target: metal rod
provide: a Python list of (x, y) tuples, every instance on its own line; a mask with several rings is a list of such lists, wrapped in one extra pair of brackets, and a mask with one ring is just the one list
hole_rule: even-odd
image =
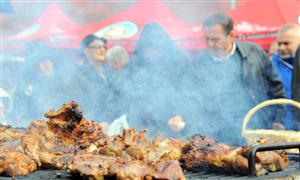
[(292, 142), (288, 143), (283, 143), (265, 144), (253, 146), (249, 153), (248, 158), (248, 168), (249, 176), (256, 176), (256, 171), (255, 167), (256, 155), (257, 152), (274, 150), (289, 149), (298, 148), (299, 152), (299, 170), (300, 168), (300, 142)]

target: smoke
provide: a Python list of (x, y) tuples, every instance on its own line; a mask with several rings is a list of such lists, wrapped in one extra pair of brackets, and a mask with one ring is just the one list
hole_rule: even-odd
[[(129, 125), (139, 130), (148, 129), (149, 136), (157, 136), (186, 137), (198, 133), (212, 137), (224, 142), (231, 138), (231, 142), (244, 143), (240, 138), (242, 118), (253, 104), (247, 104), (239, 99), (232, 100), (228, 94), (228, 99), (222, 99), (212, 96), (215, 92), (232, 88), (236, 89), (241, 84), (230, 83), (221, 77), (213, 77), (216, 71), (211, 65), (199, 63), (202, 59), (191, 57), (189, 53), (177, 48), (165, 31), (159, 25), (154, 23), (146, 26), (141, 34), (129, 63), (122, 69), (112, 74), (111, 84), (105, 86), (95, 77), (94, 85), (82, 76), (80, 62), (76, 61), (78, 50), (69, 51), (65, 49), (59, 50), (47, 47), (45, 44), (39, 43), (28, 44), (24, 55), (25, 61), (19, 64), (21, 70), (16, 70), (16, 66), (10, 67), (11, 73), (15, 71), (19, 74), (17, 82), (12, 82), (17, 85), (13, 90), (12, 109), (5, 116), (8, 123), (16, 127), (27, 127), (33, 120), (44, 119), (43, 114), (52, 108), (58, 109), (62, 104), (75, 100), (79, 103), (79, 107), (83, 110), (83, 114), (86, 118), (99, 121), (112, 121), (124, 114), (128, 116)], [(185, 129), (178, 133), (173, 131), (168, 127), (167, 120), (177, 115), (182, 115), (186, 123)], [(100, 22), (92, 12), (89, 16), (79, 19), (81, 25), (94, 16), (94, 22)], [(43, 73), (41, 69), (47, 69), (51, 60), (53, 68), (51, 73)], [(69, 9), (63, 4), (59, 5), (68, 13), (74, 12), (74, 8)], [(200, 23), (199, 16), (192, 16), (189, 21)], [(81, 10), (75, 11), (80, 15), (90, 7)], [(213, 83), (213, 89), (209, 79), (220, 79)], [(185, 7), (185, 14), (193, 14)], [(107, 13), (112, 9), (108, 8), (102, 13)], [(10, 75), (4, 74), (6, 79), (8, 80)], [(258, 117), (253, 119), (259, 123)], [(2, 86), (8, 87), (1, 82)], [(196, 7), (193, 3), (192, 7)]]
[[(240, 85), (222, 80), (223, 74), (216, 73), (213, 65), (202, 63), (203, 59), (191, 57), (189, 53), (177, 48), (166, 32), (156, 22), (145, 26), (136, 45), (130, 61), (124, 68), (111, 74), (110, 85), (99, 80), (99, 75), (93, 76), (94, 69), (87, 68), (82, 75), (82, 67), (79, 62), (74, 60), (74, 52), (62, 51), (48, 47), (40, 42), (31, 43), (26, 46), (25, 60), (22, 65), (21, 75), (15, 93), (13, 104), (13, 110), (8, 123), (18, 127), (27, 127), (34, 119), (44, 119), (43, 114), (53, 108), (58, 109), (63, 104), (74, 100), (78, 102), (83, 114), (87, 119), (110, 122), (126, 113), (130, 126), (140, 130), (147, 128), (149, 137), (158, 136), (179, 137), (183, 138), (198, 133), (212, 137), (223, 142), (229, 142), (231, 138), (233, 142), (242, 144), (240, 137), (241, 118), (252, 105), (245, 104), (238, 99), (233, 100), (221, 99), (212, 95), (218, 92)], [(177, 115), (181, 115), (187, 124), (181, 132), (173, 132), (168, 126), (167, 120)], [(49, 60), (53, 63), (52, 72), (48, 73), (42, 72), (49, 68)], [(220, 75), (220, 81), (211, 83), (212, 79), (217, 79), (215, 74)], [(236, 107), (244, 107), (242, 110)], [(87, 80), (84, 75), (89, 76)], [(224, 68), (224, 72), (229, 68)]]
[(11, 96), (10, 100), (10, 107), (6, 107), (5, 115), (3, 118), (7, 123), (17, 127), (27, 127), (31, 121), (38, 119), (44, 119), (43, 114), (52, 108), (59, 108), (62, 104), (71, 100), (68, 96), (68, 89), (64, 87), (64, 83), (70, 79), (74, 73), (74, 68), (70, 68), (75, 62), (66, 59), (66, 57), (70, 57), (71, 52), (64, 50), (62, 53), (60, 50), (47, 47), (46, 45), (40, 42), (34, 42), (32, 43), (28, 43), (24, 55), (24, 61), (20, 62), (16, 61), (14, 66), (6, 67), (11, 73), (6, 75), (2, 78), (6, 80), (15, 80), (12, 84), (15, 87), (10, 87), (4, 84), (5, 80), (1, 84), (4, 88), (9, 90)]

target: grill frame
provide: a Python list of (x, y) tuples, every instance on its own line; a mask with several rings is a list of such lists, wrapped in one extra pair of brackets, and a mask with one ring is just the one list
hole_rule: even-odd
[(249, 176), (256, 176), (255, 166), (256, 158), (256, 153), (258, 152), (276, 150), (289, 149), (298, 148), (299, 152), (299, 171), (300, 169), (300, 142), (291, 142), (289, 143), (283, 143), (265, 144), (257, 145), (252, 147), (249, 153), (248, 158), (248, 171)]
[(214, 180), (216, 179), (221, 180), (230, 180), (234, 179), (241, 180), (248, 179), (252, 180), (253, 179), (258, 180), (275, 179), (280, 178), (285, 179), (285, 177), (291, 177), (286, 179), (295, 179), (295, 177), (300, 178), (300, 170), (298, 166), (300, 160), (297, 154), (289, 154), (289, 166), (288, 168), (283, 170), (284, 171), (273, 172), (265, 175), (259, 176), (251, 176), (235, 174), (228, 174), (228, 172), (209, 172), (201, 170), (196, 170), (191, 172), (189, 171), (185, 172), (186, 179), (189, 180), (213, 179)]

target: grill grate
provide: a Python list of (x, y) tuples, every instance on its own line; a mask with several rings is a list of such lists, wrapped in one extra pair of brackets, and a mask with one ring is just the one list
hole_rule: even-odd
[[(289, 177), (291, 177), (286, 179), (295, 179), (300, 178), (300, 172), (297, 161), (292, 160), (290, 163), (289, 167), (283, 171), (270, 173), (270, 174), (262, 176), (252, 176), (254, 177), (235, 175), (231, 175), (219, 173), (194, 172), (185, 172), (186, 180), (230, 180), (235, 179), (240, 180), (247, 179), (251, 180), (253, 179), (258, 180), (262, 180), (278, 178)], [(49, 180), (47, 179), (56, 180), (54, 179), (61, 180), (69, 180), (73, 179), (70, 174), (68, 174), (66, 170), (39, 170), (32, 173), (25, 177), (17, 177), (16, 180)], [(13, 178), (9, 177), (0, 177), (1, 180), (10, 180)], [(61, 177), (57, 177), (57, 173), (61, 173)]]
[(197, 172), (185, 172), (186, 179), (189, 180), (200, 180), (204, 179), (215, 180), (219, 180), (223, 179), (227, 180), (234, 179), (252, 179), (261, 180), (277, 178), (282, 178), (287, 176), (290, 177), (295, 177), (300, 178), (300, 175), (299, 162), (293, 159), (289, 161), (289, 167), (283, 171), (269, 173), (269, 174), (261, 176), (251, 176), (231, 175), (223, 173), (217, 173)]
[[(283, 171), (275, 172), (271, 173), (267, 175), (259, 176), (244, 176), (233, 174), (227, 174), (223, 172), (214, 173), (208, 172), (202, 169), (195, 169), (194, 171), (190, 172), (185, 172), (186, 179), (189, 180), (228, 180), (235, 179), (240, 180), (247, 179), (251, 180), (253, 179), (258, 180), (275, 179), (279, 178), (286, 179), (300, 179), (300, 169), (299, 164), (300, 160), (299, 155), (295, 154), (289, 154), (289, 167)], [(34, 172), (25, 177), (17, 177), (14, 179), (19, 180), (49, 180), (47, 179), (55, 180), (53, 179), (62, 180), (68, 180), (75, 179), (69, 174), (68, 174), (66, 170), (55, 170), (45, 169), (41, 169), (39, 170)], [(0, 176), (0, 180), (10, 180), (13, 178), (9, 177), (6, 177)], [(62, 176), (58, 177), (57, 176), (58, 172)]]

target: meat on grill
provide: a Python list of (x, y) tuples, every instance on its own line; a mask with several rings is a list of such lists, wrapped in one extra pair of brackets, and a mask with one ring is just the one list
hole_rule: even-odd
[(119, 157), (103, 156), (105, 155), (94, 154), (88, 153), (90, 154), (81, 154), (74, 156), (68, 165), (68, 169), (73, 175), (77, 175), (84, 176), (89, 178), (98, 179), (102, 179), (110, 177), (114, 177), (117, 179), (174, 179), (178, 180), (185, 179), (181, 168), (178, 161), (161, 161), (154, 163), (149, 163), (142, 161), (137, 160), (129, 161), (125, 161)]
[[(241, 174), (248, 174), (248, 161), (247, 157), (250, 150), (252, 146), (245, 146), (237, 148), (230, 147), (224, 144), (219, 144), (215, 141), (211, 139), (201, 135), (194, 135), (189, 139), (189, 143), (184, 147), (183, 164), (186, 169), (191, 170), (197, 168), (208, 168), (207, 170), (224, 170), (230, 173), (234, 172)], [(265, 174), (269, 172), (279, 171), (287, 168), (289, 164), (287, 154), (283, 151), (268, 151), (266, 152), (258, 152), (256, 155), (256, 171), (257, 175), (261, 175)]]
[(136, 131), (132, 128), (128, 129), (123, 130), (123, 139), (127, 140), (130, 139), (130, 144), (128, 141), (124, 142), (126, 147), (126, 151), (133, 159), (145, 161), (154, 162), (161, 160), (180, 160), (182, 155), (182, 149), (184, 142), (178, 139), (158, 137), (152, 140), (147, 139), (145, 135), (145, 131), (143, 131), (138, 133), (134, 132)]
[(80, 153), (92, 151), (98, 148), (96, 147), (101, 145), (101, 140), (107, 137), (101, 130), (101, 126), (97, 123), (83, 119), (82, 114), (75, 102), (72, 102), (68, 104), (64, 104), (62, 108), (57, 111), (52, 110), (45, 114), (45, 117), (49, 118), (49, 121), (37, 120), (31, 123), (23, 140), (22, 144), (25, 151), (39, 166), (48, 166), (60, 169), (64, 168), (70, 158), (76, 153)]
[[(102, 179), (105, 177), (114, 177), (118, 179), (185, 179), (178, 160), (183, 160), (183, 166), (188, 170), (201, 166), (216, 169), (221, 169), (242, 174), (247, 174), (248, 166), (247, 156), (252, 146), (246, 146), (238, 148), (230, 147), (224, 144), (218, 144), (215, 140), (199, 135), (194, 135), (186, 141), (171, 138), (157, 137), (153, 139), (147, 139), (145, 130), (138, 132), (132, 128), (122, 130), (124, 134), (109, 137), (103, 133), (101, 125), (95, 122), (84, 119), (82, 114), (78, 107), (77, 103), (72, 102), (64, 105), (58, 111), (52, 110), (44, 114), (49, 120), (37, 120), (31, 123), (27, 131), (18, 130), (7, 126), (0, 126), (0, 174), (8, 174), (12, 176), (26, 175), (37, 169), (40, 166), (62, 169), (67, 167), (72, 174), (98, 179)], [(257, 174), (261, 175), (270, 172), (282, 170), (288, 166), (288, 159), (286, 155), (283, 151), (273, 151), (269, 152), (258, 152), (256, 155), (256, 168)]]
[(21, 130), (12, 128), (10, 126), (6, 126), (0, 125), (0, 174), (4, 174), (9, 175), (14, 177), (17, 176), (23, 176), (27, 175), (37, 169), (37, 165), (36, 164), (30, 157), (25, 154), (22, 146), (21, 145), (21, 141), (25, 134), (25, 132)]
[[(177, 161), (166, 161), (169, 160), (179, 160), (181, 157), (182, 142), (178, 140), (169, 138), (157, 138), (153, 140), (146, 139), (145, 131), (138, 132), (134, 129), (125, 129), (122, 135), (109, 137), (102, 132), (101, 127), (98, 123), (84, 119), (75, 102), (68, 104), (64, 104), (62, 108), (57, 111), (52, 110), (45, 114), (45, 117), (49, 118), (49, 121), (37, 120), (31, 123), (23, 139), (22, 144), (26, 154), (40, 166), (49, 167), (53, 167), (59, 169), (64, 169), (70, 160), (77, 162), (76, 166), (72, 164), (68, 166), (71, 171), (80, 172), (81, 175), (90, 176), (83, 167), (94, 167), (94, 159), (100, 158), (104, 164), (100, 166), (107, 167), (105, 158), (109, 160), (110, 164), (109, 172), (122, 179), (133, 176), (139, 178), (147, 176), (148, 172), (152, 172), (149, 177), (161, 177), (172, 176), (165, 171), (176, 172), (182, 175), (182, 170)], [(86, 157), (85, 153), (88, 159), (76, 161), (72, 156)], [(100, 172), (106, 172), (105, 168), (100, 170)], [(157, 168), (154, 164), (159, 162)], [(99, 175), (99, 171), (97, 175), (92, 175), (93, 177)], [(82, 168), (73, 168), (78, 166)], [(96, 167), (99, 168), (99, 163)], [(114, 162), (110, 161), (118, 160)]]

